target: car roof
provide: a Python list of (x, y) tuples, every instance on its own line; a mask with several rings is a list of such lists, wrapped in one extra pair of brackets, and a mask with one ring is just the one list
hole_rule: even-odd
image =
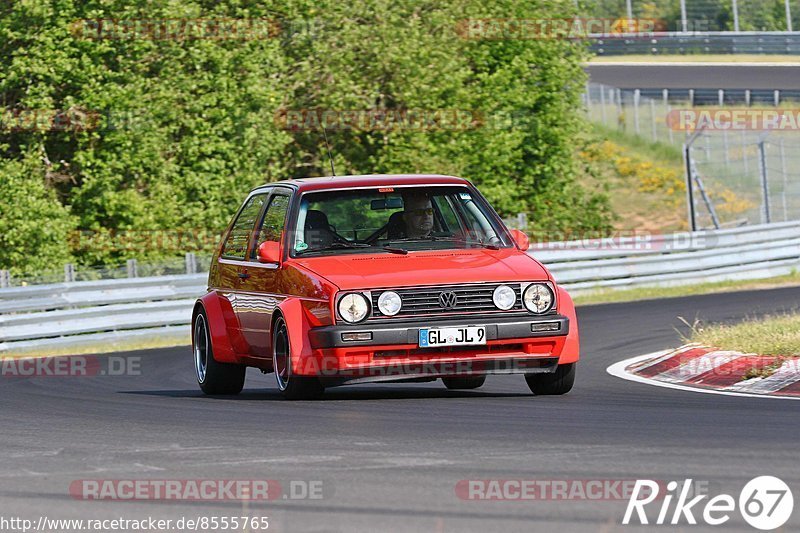
[(450, 185), (466, 185), (470, 182), (463, 178), (453, 176), (432, 174), (378, 174), (374, 175), (356, 175), (334, 176), (301, 178), (286, 180), (265, 184), (255, 188), (254, 191), (265, 187), (279, 185), (292, 187), (302, 192), (316, 190), (364, 187), (394, 186), (413, 185), (429, 185), (433, 184)]

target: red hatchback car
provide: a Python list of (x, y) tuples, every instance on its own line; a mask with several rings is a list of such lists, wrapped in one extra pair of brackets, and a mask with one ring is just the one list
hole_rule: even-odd
[(211, 262), (207, 294), (195, 302), (192, 331), (195, 371), (201, 390), (208, 394), (236, 394), (243, 389), (246, 366), (275, 374), (278, 387), (288, 399), (316, 398), (329, 386), (369, 382), (442, 380), (448, 389), (472, 389), (482, 386), (488, 373), (521, 373), (534, 394), (564, 394), (572, 388), (580, 349), (573, 301), (540, 263), (526, 253), (529, 239), (520, 231), (509, 231), (494, 210), (472, 184), (463, 178), (434, 175), (374, 175), (298, 179), (269, 184), (254, 189), (236, 214)]

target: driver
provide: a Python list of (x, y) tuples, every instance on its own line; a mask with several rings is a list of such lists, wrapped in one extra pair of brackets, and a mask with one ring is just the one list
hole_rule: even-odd
[(431, 200), (425, 192), (419, 191), (411, 191), (402, 193), (404, 209), (402, 217), (406, 227), (406, 236), (409, 238), (420, 238), (429, 236), (433, 229), (433, 210)]

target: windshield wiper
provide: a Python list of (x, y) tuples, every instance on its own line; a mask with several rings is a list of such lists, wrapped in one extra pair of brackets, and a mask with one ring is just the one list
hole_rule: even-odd
[(373, 246), (368, 244), (362, 243), (357, 243), (343, 242), (337, 241), (327, 246), (318, 248), (310, 248), (296, 252), (296, 255), (299, 255), (314, 252), (318, 252), (337, 249), (345, 249), (368, 248)]
[(486, 243), (481, 240), (473, 240), (454, 238), (443, 238), (434, 238), (438, 241), (455, 242), (474, 245), (478, 245), (485, 248), (499, 251), (500, 247), (494, 244)]
[(397, 254), (406, 255), (409, 253), (408, 250), (402, 248), (396, 247), (384, 246), (383, 249), (384, 250), (388, 252)]
[(445, 237), (429, 236), (427, 237), (393, 239), (389, 242), (429, 242), (427, 241), (435, 242), (454, 242), (458, 243), (478, 245), (485, 248), (495, 250), (500, 250), (499, 246), (493, 244), (485, 243), (481, 240), (470, 240), (451, 237)]

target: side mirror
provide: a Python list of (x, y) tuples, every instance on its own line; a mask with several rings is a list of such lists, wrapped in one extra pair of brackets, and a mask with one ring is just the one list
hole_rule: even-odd
[(509, 231), (513, 239), (517, 245), (522, 251), (526, 251), (529, 249), (530, 243), (528, 236), (524, 232), (514, 229)]
[(271, 263), (276, 264), (280, 263), (280, 243), (276, 241), (265, 241), (259, 245), (257, 252), (258, 261), (261, 263)]

